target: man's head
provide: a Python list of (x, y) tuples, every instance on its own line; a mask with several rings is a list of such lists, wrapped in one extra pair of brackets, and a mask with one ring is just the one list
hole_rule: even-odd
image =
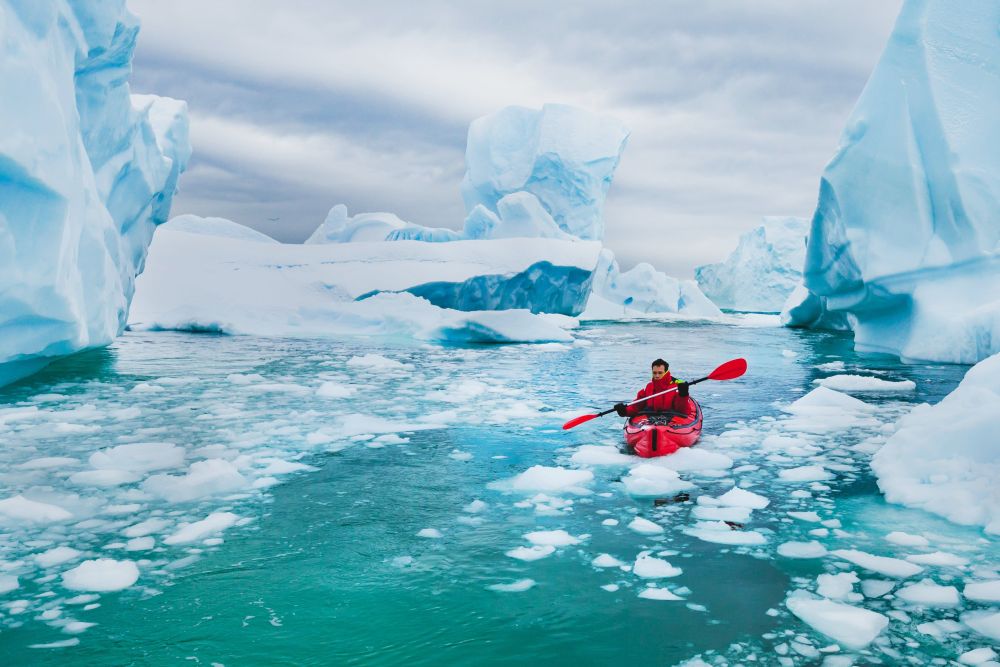
[(664, 359), (656, 359), (651, 363), (653, 380), (659, 379), (665, 375), (669, 369), (669, 365)]

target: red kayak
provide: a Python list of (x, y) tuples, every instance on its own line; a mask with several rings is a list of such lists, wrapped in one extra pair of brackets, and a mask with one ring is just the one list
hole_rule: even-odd
[(694, 399), (688, 398), (688, 409), (686, 413), (663, 413), (643, 414), (631, 417), (626, 423), (624, 429), (626, 442), (630, 451), (638, 456), (646, 458), (668, 455), (674, 453), (681, 447), (689, 447), (695, 444), (699, 438), (702, 428), (703, 415), (699, 405)]

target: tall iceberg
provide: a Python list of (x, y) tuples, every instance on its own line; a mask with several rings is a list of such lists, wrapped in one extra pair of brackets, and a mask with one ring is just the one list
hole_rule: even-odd
[(139, 24), (121, 0), (96, 3), (0, 0), (0, 22), (4, 54), (0, 61), (0, 88), (5, 94), (0, 110), (0, 385), (35, 371), (56, 356), (109, 343), (125, 326), (129, 304), (156, 225), (167, 220), (178, 177), (190, 156), (185, 103), (167, 98), (130, 94), (128, 80)]
[(765, 217), (760, 226), (741, 236), (737, 247), (724, 262), (700, 266), (695, 269), (696, 280), (703, 293), (719, 307), (736, 310), (762, 312), (779, 312), (791, 293), (802, 280), (802, 268), (805, 257), (805, 243), (808, 224), (805, 219), (794, 217)]
[[(504, 222), (504, 209), (516, 205), (507, 198), (516, 193), (519, 197), (516, 208), (535, 207), (532, 198), (548, 213), (558, 229), (571, 236), (589, 240), (603, 240), (603, 204), (629, 134), (626, 128), (614, 118), (585, 112), (567, 105), (547, 104), (539, 111), (513, 105), (475, 120), (470, 126), (466, 154), (467, 169), (462, 185), (462, 196), (470, 216), (479, 206)], [(538, 224), (548, 228), (548, 221), (543, 219)]]
[(819, 312), (845, 317), (854, 330), (857, 349), (892, 353), (910, 359), (973, 363), (1000, 351), (1000, 158), (1000, 126), (995, 119), (1000, 103), (1000, 4), (957, 0), (906, 0), (882, 56), (849, 119), (838, 150), (824, 172), (808, 242), (803, 281), (807, 289), (789, 303), (784, 317), (790, 325), (809, 326)]

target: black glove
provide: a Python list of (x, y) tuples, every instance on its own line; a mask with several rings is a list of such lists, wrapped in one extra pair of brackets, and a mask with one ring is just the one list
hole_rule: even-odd
[(678, 395), (681, 397), (689, 397), (689, 383), (685, 382), (681, 382), (677, 384), (678, 390)]
[(616, 403), (613, 408), (618, 415), (622, 417), (627, 417), (627, 406), (623, 403)]

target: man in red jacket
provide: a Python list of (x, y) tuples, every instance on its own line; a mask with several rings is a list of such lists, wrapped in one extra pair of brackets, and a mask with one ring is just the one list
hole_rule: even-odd
[(675, 386), (678, 390), (632, 405), (626, 405), (620, 402), (614, 406), (615, 411), (622, 417), (635, 415), (644, 412), (678, 412), (686, 414), (689, 408), (688, 393), (688, 383), (673, 378), (669, 372), (669, 364), (662, 359), (657, 359), (651, 363), (652, 373), (652, 381), (643, 389), (638, 392), (636, 400), (663, 392)]

